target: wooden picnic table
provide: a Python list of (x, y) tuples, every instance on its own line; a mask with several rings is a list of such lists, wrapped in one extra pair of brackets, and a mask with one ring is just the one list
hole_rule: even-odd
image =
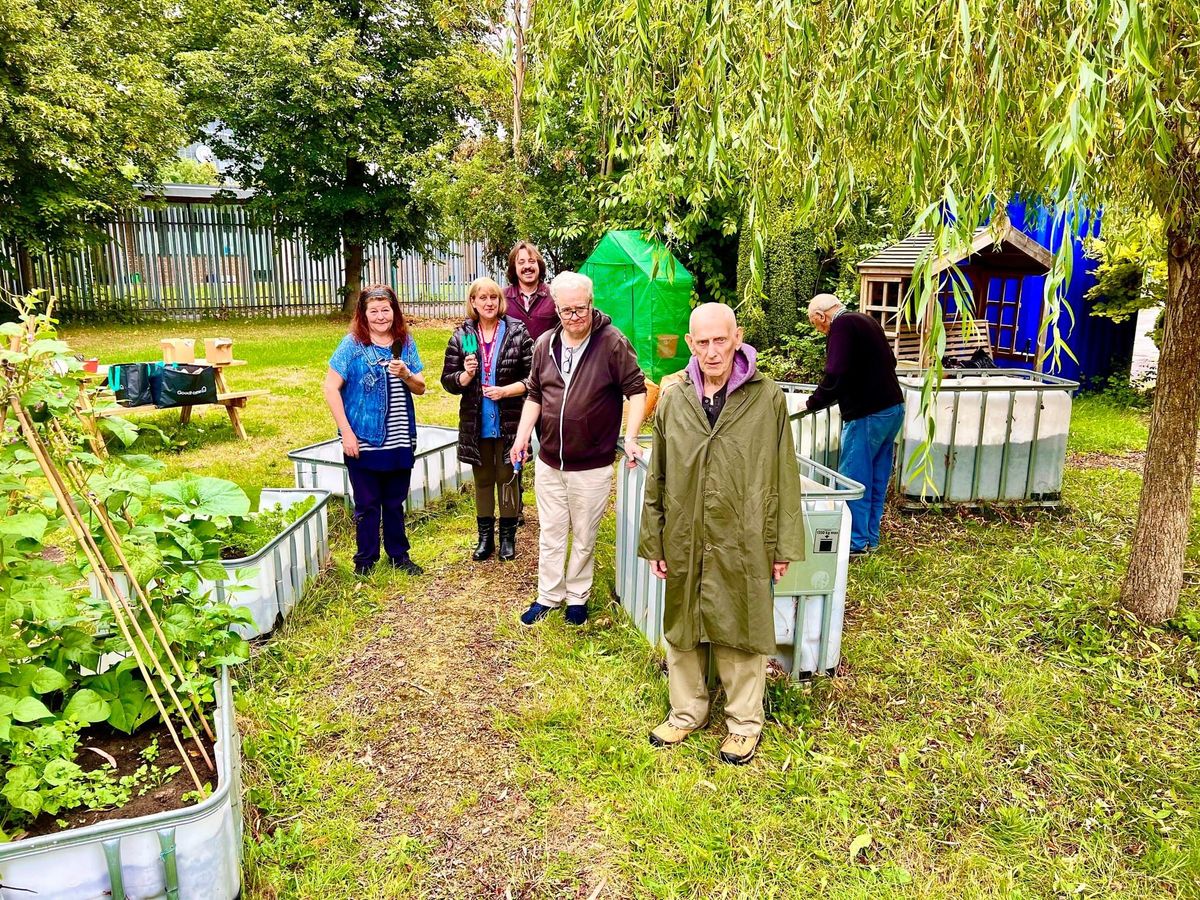
[[(234, 359), (227, 363), (208, 363), (204, 358), (198, 358), (190, 365), (211, 366), (214, 370), (217, 399), (216, 404), (179, 405), (181, 425), (190, 423), (193, 406), (216, 405), (224, 406), (229, 417), (234, 431), (238, 438), (244, 440), (248, 438), (240, 413), (249, 398), (269, 394), (268, 389), (257, 389), (237, 391), (230, 390), (225, 377), (225, 369), (246, 365), (246, 360)], [(120, 406), (103, 411), (101, 415), (121, 415), (175, 408), (176, 407), (158, 407), (152, 404), (137, 406)], [(98, 367), (94, 377), (98, 380), (107, 380), (109, 366), (103, 365)], [(94, 416), (95, 412), (85, 398), (81, 408), (86, 412)], [(84, 393), (81, 383), (81, 395)]]

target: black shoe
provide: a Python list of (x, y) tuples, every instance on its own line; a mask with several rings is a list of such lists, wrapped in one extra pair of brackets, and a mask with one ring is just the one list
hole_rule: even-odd
[(515, 542), (517, 525), (515, 519), (500, 518), (499, 533), (500, 537), (498, 558), (503, 561), (510, 561), (516, 558), (516, 551)]
[(389, 558), (389, 562), (392, 567), (405, 573), (411, 576), (418, 576), (424, 574), (424, 569), (417, 564), (407, 556), (401, 559)]
[(473, 561), (479, 562), (489, 559), (495, 550), (495, 517), (479, 517), (477, 521), (478, 529), (478, 543), (471, 557)]
[(369, 564), (355, 564), (354, 571), (355, 576), (363, 578), (368, 577), (371, 573), (374, 567), (375, 563), (371, 563)]
[(522, 512), (517, 518), (517, 527), (519, 528), (525, 526), (525, 518)]

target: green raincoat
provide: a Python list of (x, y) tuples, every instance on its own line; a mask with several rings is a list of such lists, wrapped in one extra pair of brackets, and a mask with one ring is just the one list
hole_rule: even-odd
[(688, 650), (706, 642), (763, 654), (776, 652), (772, 582), (772, 562), (803, 560), (804, 546), (800, 479), (785, 399), (775, 383), (754, 371), (753, 350), (743, 345), (730, 382), (727, 399), (714, 427), (710, 427), (695, 386), (699, 369), (694, 359), (684, 380), (664, 391), (656, 411), (638, 549), (640, 558), (667, 560), (664, 624), (665, 639), (677, 649)]

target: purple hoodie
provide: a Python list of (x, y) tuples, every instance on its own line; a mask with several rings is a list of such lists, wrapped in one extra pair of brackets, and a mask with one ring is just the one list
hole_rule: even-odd
[[(756, 371), (756, 364), (757, 352), (753, 346), (743, 342), (741, 346), (735, 351), (732, 370), (727, 384), (726, 398), (752, 378)], [(693, 384), (698, 399), (702, 402), (704, 397), (703, 374), (699, 361), (696, 357), (692, 356), (687, 366), (686, 370)]]

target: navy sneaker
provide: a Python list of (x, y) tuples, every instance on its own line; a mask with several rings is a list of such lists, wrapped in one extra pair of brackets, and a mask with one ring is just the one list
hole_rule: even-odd
[(545, 606), (535, 601), (531, 605), (527, 611), (520, 617), (520, 621), (527, 626), (531, 626), (547, 616), (552, 611), (553, 607)]
[(577, 626), (586, 624), (588, 617), (587, 607), (585, 603), (578, 605), (567, 605), (565, 612), (566, 623)]

